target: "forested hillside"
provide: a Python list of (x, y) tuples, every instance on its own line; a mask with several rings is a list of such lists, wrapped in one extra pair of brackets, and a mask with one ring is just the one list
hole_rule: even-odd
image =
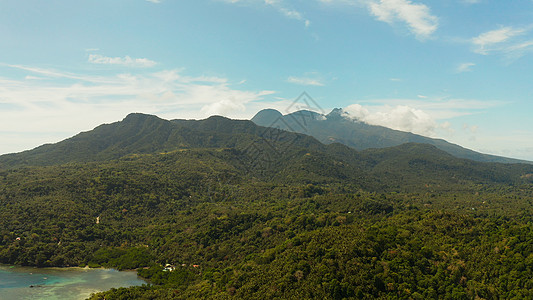
[(135, 269), (152, 284), (143, 287), (121, 288), (94, 295), (91, 299), (181, 299), (185, 298), (242, 299), (358, 299), (379, 298), (402, 299), (512, 299), (533, 298), (533, 165), (482, 163), (454, 157), (430, 145), (406, 144), (391, 148), (358, 152), (341, 144), (324, 145), (309, 136), (260, 127), (250, 122), (214, 117), (202, 121), (164, 120), (151, 116), (135, 114), (118, 123), (105, 125), (54, 145), (47, 145), (28, 152), (0, 157), (0, 263), (39, 266), (84, 266)]

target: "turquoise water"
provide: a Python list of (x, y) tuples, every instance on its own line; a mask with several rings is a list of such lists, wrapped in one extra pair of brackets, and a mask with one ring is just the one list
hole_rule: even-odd
[(138, 278), (135, 271), (126, 271), (120, 272), (110, 269), (63, 268), (43, 268), (0, 266), (0, 300), (21, 300), (28, 299), (51, 300), (59, 299), (64, 300), (85, 299), (89, 297), (91, 293), (107, 290), (113, 288), (141, 285), (147, 283)]

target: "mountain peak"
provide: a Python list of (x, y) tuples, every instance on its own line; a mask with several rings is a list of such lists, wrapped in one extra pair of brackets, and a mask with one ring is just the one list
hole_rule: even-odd
[(269, 109), (263, 109), (256, 114), (256, 115), (265, 114), (270, 114), (283, 115), (278, 110), (274, 109), (273, 109), (267, 108)]
[(150, 120), (164, 120), (154, 115), (147, 114), (141, 113), (131, 113), (127, 115), (122, 121), (123, 122), (129, 123), (130, 122), (136, 122)]
[(297, 117), (300, 116), (307, 117), (311, 117), (312, 119), (319, 120), (323, 119), (323, 115), (319, 113), (313, 111), (307, 110), (300, 110), (289, 114), (287, 116)]
[(341, 108), (335, 108), (325, 117), (329, 120), (341, 120), (346, 118), (343, 116), (345, 113), (343, 109)]
[(260, 111), (250, 120), (258, 125), (267, 126), (272, 123), (276, 120), (283, 117), (282, 113), (274, 109), (264, 109)]
[(331, 115), (340, 115), (345, 112), (344, 111), (342, 108), (335, 108), (328, 114)]

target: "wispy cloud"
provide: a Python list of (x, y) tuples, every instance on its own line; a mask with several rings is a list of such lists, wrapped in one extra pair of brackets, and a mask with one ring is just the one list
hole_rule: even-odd
[(359, 104), (354, 104), (345, 108), (346, 116), (355, 120), (364, 122), (373, 125), (377, 125), (408, 132), (411, 132), (427, 136), (431, 136), (437, 127), (437, 122), (428, 114), (422, 110), (403, 105), (392, 107), (389, 106), (383, 107), (378, 110), (371, 110)]
[(415, 36), (420, 39), (425, 39), (430, 37), (438, 28), (438, 18), (431, 14), (429, 7), (424, 4), (418, 4), (408, 0), (365, 0), (364, 2), (369, 8), (371, 13), (379, 20), (391, 24), (399, 23), (404, 23)]
[(309, 27), (311, 25), (311, 21), (303, 16), (303, 14), (293, 9), (291, 9), (281, 6), (277, 6), (279, 7), (276, 7), (279, 11), (287, 17), (293, 19), (300, 21), (304, 23), (305, 27)]
[(300, 85), (311, 86), (323, 86), (325, 85), (322, 80), (318, 78), (308, 77), (301, 77), (292, 76), (288, 77), (287, 82)]
[(478, 113), (483, 110), (507, 104), (507, 102), (495, 100), (480, 100), (445, 97), (438, 97), (426, 96), (426, 99), (412, 99), (404, 98), (396, 99), (392, 98), (388, 99), (375, 99), (362, 101), (361, 103), (376, 108), (389, 106), (393, 107), (401, 105), (405, 105), (411, 107), (422, 110), (430, 114), (435, 120), (444, 120)]
[(456, 68), (456, 72), (459, 73), (468, 72), (472, 71), (472, 67), (475, 66), (475, 63), (467, 62), (468, 63), (463, 63), (459, 64)]
[[(108, 82), (109, 78), (100, 77), (96, 76), (90, 76), (71, 73), (70, 72), (60, 71), (53, 69), (45, 69), (37, 67), (26, 66), (22, 65), (18, 65), (4, 64), (0, 63), (0, 67), (4, 66), (5, 67), (26, 71), (32, 74), (37, 74), (42, 76), (41, 79), (48, 78), (59, 78), (75, 80), (88, 81), (97, 83), (97, 82), (101, 83)], [(26, 76), (31, 78), (36, 76), (30, 75)]]
[(119, 65), (131, 67), (152, 67), (158, 64), (157, 62), (150, 60), (146, 58), (131, 58), (130, 56), (120, 57), (109, 57), (97, 54), (91, 54), (88, 59), (89, 63), (100, 64)]
[(156, 3), (156, 4), (161, 3), (161, 0), (146, 0), (147, 2)]
[(525, 55), (525, 54), (533, 52), (533, 39), (530, 40), (524, 41), (523, 41), (510, 45), (507, 47), (501, 50), (504, 54), (507, 59), (512, 62), (513, 61)]
[(222, 1), (233, 4), (240, 3), (252, 3), (263, 4), (271, 7), (275, 9), (280, 13), (286, 17), (295, 20), (300, 21), (307, 27), (311, 26), (311, 21), (304, 16), (304, 14), (288, 5), (284, 0), (222, 0)]
[[(433, 33), (437, 30), (439, 25), (438, 18), (432, 14), (430, 8), (424, 4), (414, 2), (410, 0), (314, 0), (317, 2), (330, 5), (345, 5), (351, 7), (364, 7), (368, 9), (371, 14), (379, 20), (392, 25), (399, 24), (404, 24), (410, 32), (414, 34), (419, 39), (423, 40), (431, 37)], [(298, 20), (304, 23), (307, 28), (311, 25), (311, 21), (300, 11), (291, 7), (286, 0), (218, 0), (233, 4), (242, 3), (271, 6), (287, 17), (293, 19)]]
[(369, 100), (348, 106), (344, 109), (347, 113), (346, 117), (373, 125), (379, 125), (403, 131), (411, 132), (427, 136), (434, 136), (438, 133), (444, 134), (448, 134), (452, 131), (448, 120), (459, 117), (479, 113), (488, 108), (504, 105), (506, 103), (499, 101), (484, 101), (467, 99), (435, 98), (427, 96), (418, 97), (420, 99), (381, 99)]
[[(2, 144), (9, 145), (13, 142), (1, 132), (15, 133), (8, 136), (28, 136), (32, 139), (20, 144), (25, 147), (16, 151), (25, 150), (30, 143), (33, 147), (46, 142), (53, 142), (58, 140), (49, 140), (50, 134), (40, 136), (38, 132), (56, 133), (57, 139), (66, 138), (81, 131), (90, 129), (102, 123), (119, 120), (129, 113), (134, 111), (154, 114), (169, 118), (204, 118), (213, 114), (237, 118), (245, 116), (250, 117), (250, 108), (255, 109), (270, 104), (262, 102), (264, 97), (275, 92), (266, 90), (247, 90), (237, 82), (233, 82), (225, 78), (209, 76), (189, 76), (178, 70), (166, 70), (148, 73), (139, 73), (117, 74), (106, 76), (96, 76), (64, 72), (33, 67), (11, 66), (3, 64), (0, 68), (14, 68), (27, 73), (24, 79), (14, 79), (0, 76), (0, 123)], [(0, 145), (0, 153), (15, 150)]]
[[(264, 96), (273, 93), (272, 91), (263, 91), (255, 92), (232, 88), (232, 84), (225, 78), (209, 76), (186, 76), (179, 70), (166, 70), (145, 74), (117, 74), (106, 77), (102, 76), (76, 75), (69, 73), (32, 67), (9, 66), (30, 72), (26, 80), (7, 79), (0, 77), (0, 83), (2, 83), (2, 103), (9, 103), (21, 106), (29, 106), (38, 101), (46, 101), (53, 105), (69, 103), (82, 103), (91, 104), (98, 103), (102, 100), (110, 103), (126, 101), (136, 104), (156, 103), (164, 108), (185, 105), (191, 105), (198, 108), (225, 100), (229, 100), (243, 104), (260, 99)], [(68, 83), (52, 80), (35, 82), (32, 74), (38, 74), (43, 78), (65, 78), (70, 79)]]
[(533, 52), (533, 37), (531, 34), (532, 26), (517, 28), (510, 26), (505, 26), (497, 29), (488, 31), (470, 39), (469, 42), (471, 43), (473, 52), (483, 55), (501, 55), (510, 63), (527, 54)]
[(471, 42), (475, 47), (474, 52), (485, 55), (492, 51), (500, 49), (499, 45), (510, 40), (512, 38), (516, 36), (524, 34), (526, 31), (525, 29), (509, 27), (503, 27), (497, 30), (493, 30), (483, 33), (476, 37), (472, 38)]

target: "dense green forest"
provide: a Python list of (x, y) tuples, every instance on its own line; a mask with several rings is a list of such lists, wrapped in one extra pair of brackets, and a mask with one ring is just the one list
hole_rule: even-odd
[(106, 125), (55, 145), (48, 145), (24, 153), (0, 157), (0, 263), (37, 266), (82, 266), (134, 269), (151, 283), (142, 287), (120, 288), (93, 295), (91, 299), (181, 299), (185, 298), (242, 299), (522, 299), (533, 298), (533, 166), (475, 162), (456, 158), (429, 145), (407, 144), (391, 148), (358, 152), (339, 144), (324, 145), (308, 136), (263, 128), (246, 121), (234, 121), (218, 117), (200, 121), (167, 121), (144, 115), (133, 115), (118, 123)]

